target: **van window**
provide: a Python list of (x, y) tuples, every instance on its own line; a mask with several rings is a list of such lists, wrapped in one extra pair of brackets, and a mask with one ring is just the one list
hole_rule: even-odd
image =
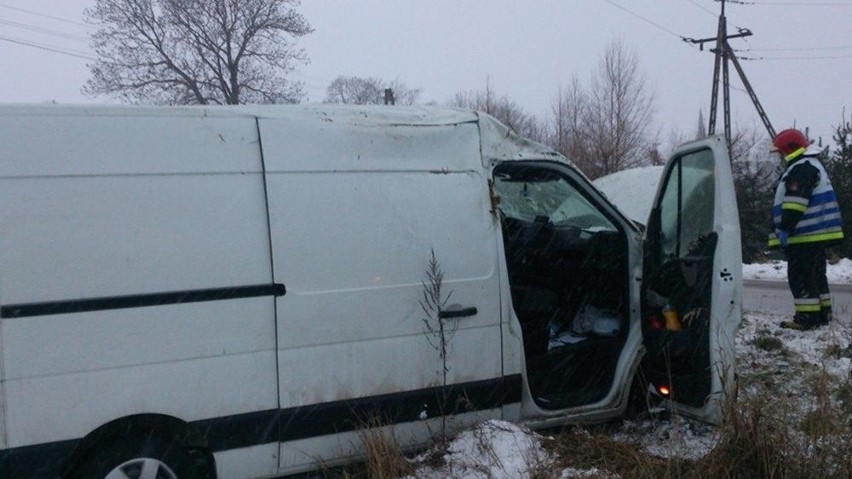
[(666, 190), (660, 202), (661, 257), (683, 257), (694, 249), (700, 237), (712, 231), (714, 218), (714, 164), (712, 152), (708, 148), (687, 155), (679, 159), (666, 180)]

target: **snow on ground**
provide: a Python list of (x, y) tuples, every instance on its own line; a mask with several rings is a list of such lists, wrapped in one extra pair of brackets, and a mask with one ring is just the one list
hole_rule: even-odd
[[(796, 424), (816, 407), (812, 391), (820, 375), (829, 374), (829, 384), (844, 384), (852, 375), (852, 317), (840, 317), (827, 326), (811, 331), (797, 331), (779, 328), (779, 323), (785, 316), (746, 311), (736, 339), (736, 347), (740, 402), (769, 398), (785, 411), (790, 424)], [(541, 446), (542, 436), (524, 427), (502, 421), (488, 421), (461, 433), (452, 441), (440, 467), (419, 466), (412, 479), (467, 478), (522, 479), (540, 477), (542, 468), (552, 467), (553, 457)], [(680, 417), (665, 416), (624, 422), (611, 434), (613, 438), (633, 445), (647, 453), (661, 457), (701, 458), (711, 451), (718, 441), (718, 428)], [(743, 265), (743, 276), (747, 279), (786, 280), (786, 265), (783, 261), (765, 264)], [(852, 261), (845, 259), (828, 267), (829, 282), (852, 284)], [(577, 468), (549, 470), (564, 478), (603, 477), (619, 477), (603, 471)]]
[(520, 478), (529, 477), (531, 470), (537, 466), (550, 464), (554, 459), (541, 445), (539, 436), (528, 429), (506, 421), (491, 420), (459, 434), (450, 444), (443, 458), (444, 464), (434, 468), (424, 467), (419, 469), (414, 477), (421, 479), (463, 478), (478, 479)]
[[(790, 424), (798, 424), (804, 416), (815, 408), (813, 392), (814, 383), (822, 372), (829, 374), (833, 383), (842, 384), (852, 375), (852, 327), (848, 318), (834, 321), (827, 327), (805, 332), (782, 329), (777, 324), (783, 319), (780, 315), (746, 312), (742, 326), (736, 338), (737, 362), (740, 390), (738, 397), (740, 402), (768, 397), (783, 402)], [(541, 446), (542, 436), (524, 427), (503, 421), (488, 421), (459, 434), (451, 443), (440, 467), (421, 465), (410, 479), (456, 478), (461, 479), (521, 479), (541, 477), (541, 470), (548, 470), (564, 478), (601, 477), (619, 477), (603, 471), (577, 468), (553, 469), (553, 457)], [(633, 445), (645, 452), (660, 457), (678, 457), (697, 460), (710, 452), (719, 439), (717, 428), (703, 423), (674, 416), (661, 416), (635, 421), (625, 421), (611, 434), (614, 439)], [(779, 349), (775, 350), (762, 346), (768, 338), (776, 338)]]
[[(743, 264), (743, 279), (751, 279), (787, 281), (787, 265), (785, 261), (772, 261), (765, 263)], [(835, 263), (827, 265), (827, 276), (830, 284), (852, 284), (852, 260), (844, 258)]]

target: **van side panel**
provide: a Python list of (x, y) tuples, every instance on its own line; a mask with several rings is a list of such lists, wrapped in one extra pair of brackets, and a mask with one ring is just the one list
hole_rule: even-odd
[[(0, 301), (3, 307), (3, 358), (6, 374), (8, 447), (14, 447), (80, 438), (106, 422), (128, 415), (148, 412), (173, 416), (186, 421), (206, 420), (277, 408), (275, 377), (274, 300), (272, 294), (225, 300), (234, 288), (272, 284), (266, 208), (255, 120), (158, 115), (140, 116), (59, 114), (0, 118)], [(158, 299), (195, 291), (194, 303), (157, 304)], [(154, 301), (137, 307), (140, 298)]]
[(3, 320), (0, 318), (0, 449), (3, 449), (7, 447), (6, 414), (6, 404), (5, 381), (5, 377), (3, 337)]
[[(260, 120), (267, 171), (275, 278), (287, 284), (287, 296), (278, 298), (281, 407), (287, 408), (311, 405), (349, 404), (347, 400), (382, 396), (383, 405), (393, 401), (394, 394), (440, 387), (442, 364), (433, 337), (423, 333), (425, 314), (419, 306), (432, 250), (444, 274), (443, 293), (449, 304), (477, 308), (477, 314), (448, 321), (448, 327), (458, 329), (450, 340), (448, 385), (501, 379), (500, 304), (495, 235), (499, 233), (490, 209), (486, 176), (482, 173), (477, 125), (365, 127), (332, 123), (294, 124), (283, 121)], [(421, 401), (407, 420), (437, 416), (440, 411), (424, 409)], [(324, 457), (341, 452), (318, 449), (305, 454)], [(341, 421), (324, 429), (348, 427)]]

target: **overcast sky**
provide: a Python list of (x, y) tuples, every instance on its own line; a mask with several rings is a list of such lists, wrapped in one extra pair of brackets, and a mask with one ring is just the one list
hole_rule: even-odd
[[(297, 78), (305, 82), (309, 101), (322, 101), (327, 85), (338, 75), (374, 76), (422, 89), (421, 101), (446, 102), (455, 92), (483, 89), (488, 80), (498, 93), (505, 93), (532, 114), (545, 116), (560, 85), (565, 85), (575, 76), (586, 82), (608, 44), (618, 38), (635, 51), (641, 71), (655, 96), (655, 128), (664, 144), (675, 130), (690, 135), (696, 130), (699, 109), (708, 117), (714, 55), (680, 39), (715, 37), (720, 4), (711, 0), (307, 0), (299, 8), (316, 31), (300, 40), (311, 62), (298, 68)], [(755, 35), (730, 41), (776, 131), (789, 126), (810, 127), (812, 137), (830, 138), (833, 127), (841, 122), (843, 108), (852, 113), (852, 0), (749, 0), (740, 4), (727, 3), (729, 34), (746, 27)], [(94, 0), (0, 0), (0, 102), (107, 103), (111, 99), (84, 97), (79, 90), (88, 77), (87, 63), (93, 54), (88, 45), (83, 9), (94, 4)], [(733, 122), (762, 127), (749, 98), (731, 66)], [(717, 131), (721, 131), (721, 102)]]

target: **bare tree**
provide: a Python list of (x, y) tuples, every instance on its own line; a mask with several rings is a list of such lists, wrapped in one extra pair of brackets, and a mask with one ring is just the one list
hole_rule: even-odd
[(410, 105), (417, 102), (421, 89), (410, 88), (398, 80), (388, 82), (374, 77), (341, 76), (334, 79), (327, 89), (325, 103), (362, 104), (380, 104), (384, 102), (384, 89), (393, 89), (395, 104)]
[(484, 90), (466, 91), (458, 92), (450, 102), (450, 106), (480, 111), (493, 116), (520, 135), (527, 138), (538, 141), (545, 140), (545, 129), (535, 117), (526, 113), (520, 105), (506, 95), (498, 95), (491, 86), (489, 79)]
[(561, 153), (577, 165), (581, 170), (586, 171), (591, 170), (593, 161), (586, 123), (589, 117), (588, 110), (590, 108), (589, 99), (587, 94), (578, 78), (574, 77), (567, 89), (560, 86), (552, 106), (551, 115), (552, 115), (551, 126), (547, 141), (549, 145)]
[(593, 179), (616, 171), (650, 162), (656, 155), (655, 140), (650, 137), (653, 100), (638, 69), (638, 59), (618, 40), (610, 44), (604, 53), (587, 89), (575, 77), (567, 89), (560, 88), (551, 112), (552, 116), (549, 144), (575, 162), (582, 171)]
[(587, 111), (589, 118), (587, 122), (589, 136), (595, 168), (587, 173), (593, 177), (597, 177), (642, 164), (649, 140), (648, 135), (652, 118), (652, 96), (648, 93), (645, 82), (638, 69), (638, 59), (620, 40), (615, 40), (609, 45), (600, 61), (599, 67), (592, 80), (589, 95), (591, 104)]
[(417, 103), (422, 89), (409, 87), (397, 79), (386, 83), (386, 88), (390, 88), (393, 92), (397, 104), (402, 105), (412, 105)]
[(295, 64), (307, 62), (304, 50), (294, 47), (295, 39), (311, 32), (312, 28), (303, 16), (295, 11), (300, 0), (96, 0), (94, 7), (86, 10), (87, 17), (97, 28), (92, 38), (92, 45), (99, 58), (89, 66), (92, 75), (83, 89), (87, 95), (110, 95), (133, 103), (182, 104), (296, 103), (303, 98), (302, 83), (289, 80)]

